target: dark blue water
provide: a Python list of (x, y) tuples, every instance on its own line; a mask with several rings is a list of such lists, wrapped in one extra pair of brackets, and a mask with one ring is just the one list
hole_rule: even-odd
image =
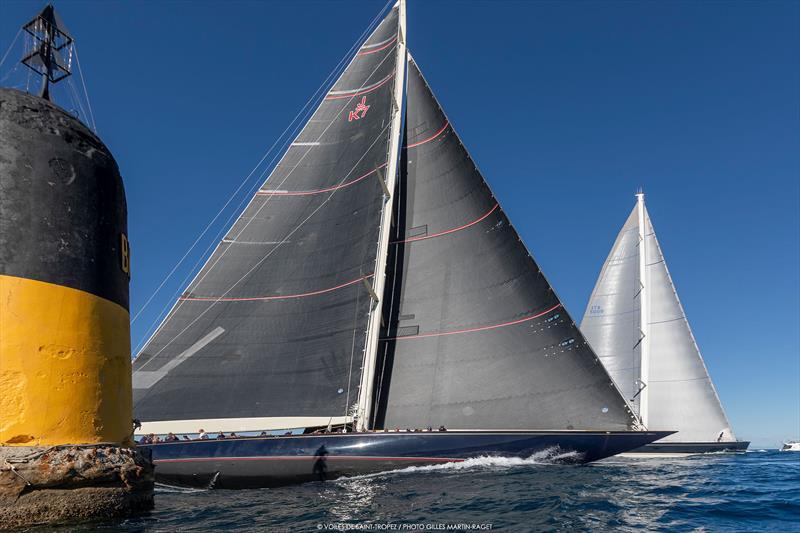
[(633, 459), (615, 458), (584, 466), (556, 465), (535, 457), (530, 460), (480, 459), (457, 464), (408, 469), (377, 475), (286, 488), (242, 491), (178, 491), (161, 488), (156, 495), (156, 509), (148, 515), (122, 521), (64, 529), (71, 531), (188, 531), (227, 530), (262, 531), (267, 529), (317, 531), (333, 526), (340, 530), (405, 531), (444, 531), (460, 524), (494, 530), (529, 531), (690, 531), (800, 531), (800, 453), (754, 452), (738, 455), (713, 455), (674, 459)]

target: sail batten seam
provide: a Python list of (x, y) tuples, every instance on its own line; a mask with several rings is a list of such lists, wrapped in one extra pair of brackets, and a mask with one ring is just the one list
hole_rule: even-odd
[(342, 183), (338, 185), (322, 189), (302, 191), (272, 190), (262, 190), (257, 192), (255, 196), (302, 196), (320, 194), (330, 192), (348, 187), (367, 178), (371, 175), (386, 167), (387, 163), (383, 163), (374, 169), (363, 175), (348, 182)]
[(449, 234), (468, 228), (480, 222), (485, 219), (499, 207), (499, 204), (495, 203), (495, 205), (486, 213), (477, 219), (461, 226), (440, 232), (429, 235), (408, 238), (403, 240), (394, 241), (390, 244), (399, 244), (418, 241), (425, 240)]
[(524, 318), (502, 323), (459, 330), (439, 332), (424, 333), (420, 335), (399, 337), (388, 337), (380, 340), (407, 340), (431, 337), (444, 336), (490, 330), (522, 323), (538, 318), (547, 314), (562, 306), (560, 303), (540, 313)]
[(289, 295), (283, 295), (256, 297), (181, 297), (180, 299), (186, 301), (209, 301), (214, 302), (221, 301), (226, 302), (249, 301), (260, 301), (277, 300), (301, 298), (323, 294), (327, 293), (356, 284), (372, 277), (375, 274), (369, 274), (337, 286), (321, 290), (304, 293)]
[(444, 125), (442, 126), (440, 130), (430, 137), (421, 141), (406, 146), (405, 149), (413, 148), (429, 142), (435, 139), (439, 136), (446, 130), (449, 125), (449, 121), (445, 121)]
[(385, 84), (394, 77), (395, 73), (393, 72), (383, 79), (370, 86), (356, 89), (351, 89), (339, 91), (331, 91), (326, 95), (325, 100), (329, 100), (349, 98), (356, 96), (360, 96), (374, 91)]
[(370, 48), (367, 46), (362, 47), (362, 51), (357, 54), (359, 56), (364, 56), (379, 52), (387, 48), (397, 40), (397, 36), (395, 36), (382, 43), (377, 43), (374, 45), (370, 45), (373, 47), (379, 47), (377, 48)]

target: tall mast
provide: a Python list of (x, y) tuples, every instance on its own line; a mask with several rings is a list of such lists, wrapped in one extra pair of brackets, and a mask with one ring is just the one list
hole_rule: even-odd
[(639, 293), (640, 307), (640, 332), (641, 336), (640, 351), (640, 374), (639, 378), (640, 396), (640, 407), (639, 411), (642, 424), (646, 429), (648, 425), (648, 392), (647, 387), (649, 380), (649, 294), (646, 267), (646, 236), (644, 194), (641, 190), (636, 194), (637, 202), (639, 237), (639, 247), (638, 252), (640, 289)]
[(382, 312), (382, 302), (378, 300), (384, 296), (391, 219), (393, 210), (393, 199), (400, 157), (403, 96), (405, 85), (406, 59), (406, 35), (405, 0), (398, 0), (397, 4), (399, 12), (396, 69), (394, 78), (393, 111), (384, 190), (384, 204), (381, 223), (375, 269), (374, 284), (368, 288), (373, 300), (369, 319), (359, 394), (356, 412), (358, 430), (370, 430), (372, 414), (374, 382)]

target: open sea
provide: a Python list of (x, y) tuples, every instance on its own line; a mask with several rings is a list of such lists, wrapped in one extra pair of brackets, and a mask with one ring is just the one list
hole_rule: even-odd
[(538, 455), (526, 460), (485, 458), (450, 464), (408, 468), (386, 473), (276, 489), (232, 491), (202, 491), (158, 487), (155, 508), (151, 513), (126, 520), (59, 528), (58, 531), (227, 531), (478, 531), (497, 530), (520, 531), (716, 531), (771, 532), (800, 531), (800, 453), (755, 450), (741, 455), (725, 454), (663, 459), (613, 458), (583, 466), (553, 464), (548, 455)]

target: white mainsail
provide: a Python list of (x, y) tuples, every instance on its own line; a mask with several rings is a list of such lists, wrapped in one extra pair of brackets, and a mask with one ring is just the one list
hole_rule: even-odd
[(728, 442), (736, 440), (700, 353), (668, 270), (645, 205), (643, 193), (638, 193), (636, 205), (619, 233), (597, 281), (581, 324), (581, 330), (647, 428), (678, 429), (676, 433), (662, 442)]

